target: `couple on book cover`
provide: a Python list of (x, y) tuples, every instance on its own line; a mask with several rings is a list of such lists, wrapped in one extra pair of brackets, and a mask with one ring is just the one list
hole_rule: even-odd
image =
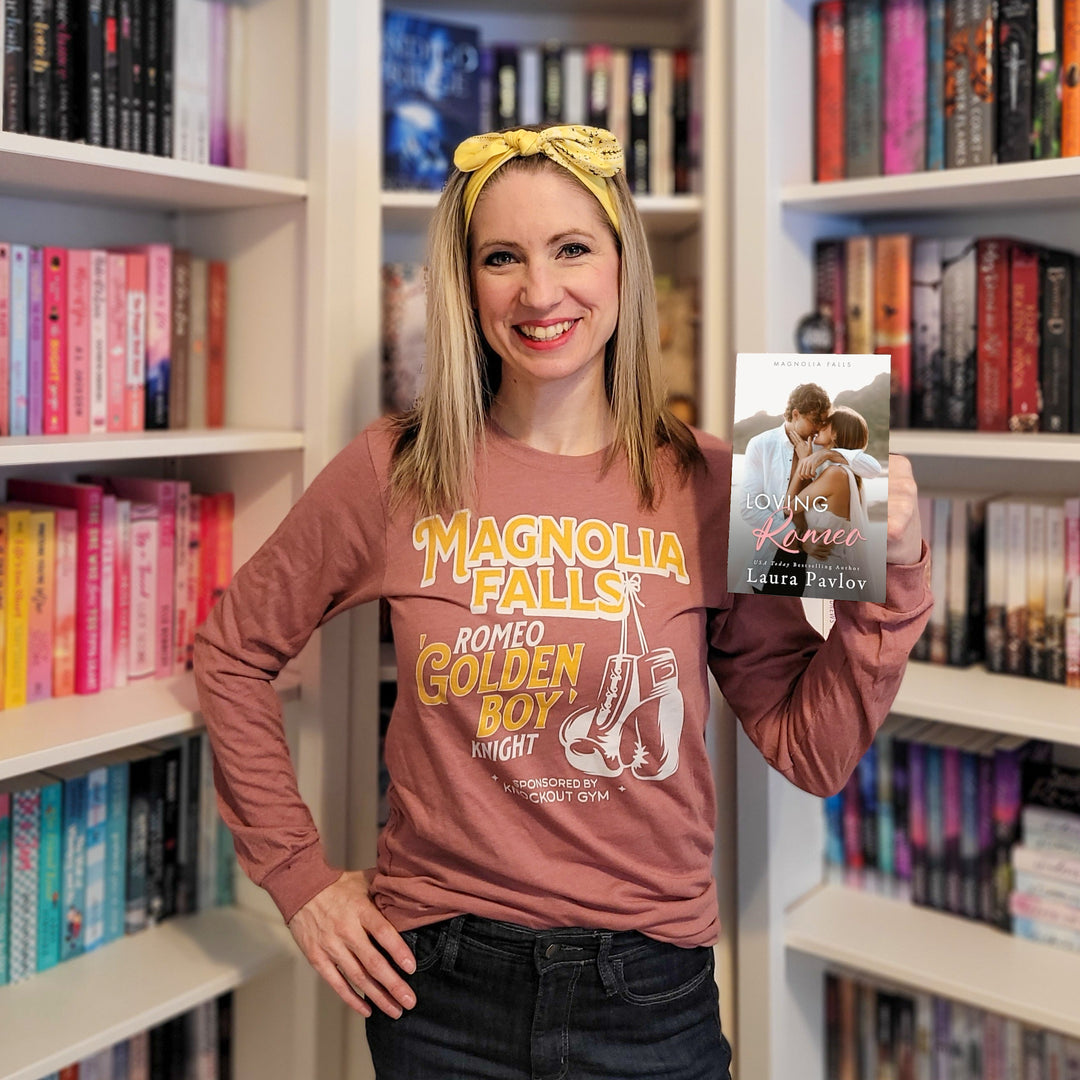
[[(872, 504), (886, 492), (870, 491), (868, 482), (883, 477), (882, 464), (867, 448), (879, 451), (883, 427), (887, 441), (888, 357), (792, 356), (740, 356), (736, 392), (735, 466), (733, 470), (729, 586), (732, 591), (824, 598), (884, 601), (884, 534), (872, 519)], [(789, 387), (782, 422), (774, 427), (767, 407), (785, 382)], [(863, 409), (833, 402), (823, 383), (842, 386)], [(863, 385), (852, 394), (851, 385)]]

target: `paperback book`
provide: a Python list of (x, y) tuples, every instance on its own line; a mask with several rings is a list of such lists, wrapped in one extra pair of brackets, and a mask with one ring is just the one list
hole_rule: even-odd
[(728, 572), (728, 588), (735, 593), (768, 593), (836, 600), (884, 601), (887, 498), (887, 475), (891, 365), (888, 354), (739, 354), (736, 369)]

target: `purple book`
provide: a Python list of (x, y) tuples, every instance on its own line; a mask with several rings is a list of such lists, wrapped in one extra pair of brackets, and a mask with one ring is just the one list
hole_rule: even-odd
[(977, 818), (978, 840), (978, 871), (979, 919), (992, 924), (994, 918), (994, 757), (992, 749), (983, 749), (978, 758), (978, 801)]
[(913, 903), (924, 906), (929, 905), (926, 785), (925, 762), (925, 746), (920, 742), (912, 741), (908, 747), (909, 833), (911, 868), (911, 898)]
[(912, 173), (926, 168), (926, 100), (927, 82), (926, 11), (925, 0), (885, 0), (884, 12), (883, 145), (883, 170), (886, 175)]
[(942, 801), (945, 867), (945, 909), (954, 913), (962, 913), (961, 880), (961, 857), (960, 852), (962, 813), (962, 802), (960, 752), (956, 746), (945, 746), (942, 751)]
[(29, 260), (28, 383), (28, 434), (32, 436), (43, 434), (44, 386), (44, 266), (43, 253), (41, 247), (31, 247)]

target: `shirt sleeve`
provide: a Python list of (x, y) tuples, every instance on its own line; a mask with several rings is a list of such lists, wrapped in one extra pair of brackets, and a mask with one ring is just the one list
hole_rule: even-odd
[(220, 813), (233, 835), (239, 864), (252, 880), (268, 891), (287, 922), (302, 905), (341, 874), (327, 862), (312, 815), (300, 796), (284, 733), (282, 707), (272, 682), (285, 664), (299, 653), (315, 630), (335, 615), (379, 594), (385, 557), (385, 510), (366, 435), (362, 435), (341, 452), (314, 480), (272, 536), (238, 572), (196, 635), (194, 665), (199, 701), (214, 753), (214, 776)]
[(848, 462), (856, 475), (865, 479), (873, 479), (879, 477), (883, 471), (881, 463), (874, 457), (861, 450), (853, 450), (841, 448), (835, 448), (836, 452), (842, 455)]
[(920, 561), (912, 566), (888, 565), (885, 603), (836, 602), (836, 623), (825, 640), (805, 620), (801, 599), (775, 596), (731, 594), (729, 607), (711, 613), (709, 628), (709, 665), (721, 690), (744, 729), (769, 764), (802, 789), (823, 797), (840, 791), (888, 713), (900, 685), (910, 651), (928, 620), (932, 601), (929, 585), (929, 550), (924, 543)]

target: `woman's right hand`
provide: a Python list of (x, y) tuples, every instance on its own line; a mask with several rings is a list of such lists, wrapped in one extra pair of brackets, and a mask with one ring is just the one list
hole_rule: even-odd
[(375, 942), (391, 957), (401, 970), (410, 973), (416, 969), (415, 958), (404, 940), (373, 903), (370, 893), (373, 870), (346, 872), (298, 910), (288, 924), (290, 931), (309, 962), (350, 1008), (364, 1016), (371, 1016), (373, 1005), (395, 1019), (415, 1005), (415, 995)]

